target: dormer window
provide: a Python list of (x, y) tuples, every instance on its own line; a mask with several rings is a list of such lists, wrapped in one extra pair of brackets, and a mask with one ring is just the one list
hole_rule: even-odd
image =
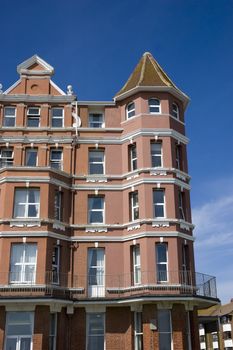
[(40, 109), (37, 107), (29, 107), (27, 111), (27, 127), (39, 127), (40, 125)]
[(127, 117), (127, 119), (131, 119), (130, 118), (135, 116), (135, 104), (136, 103), (133, 102), (129, 103), (126, 109)]
[(90, 113), (89, 116), (89, 127), (92, 128), (103, 128), (104, 126), (104, 117), (103, 113)]
[(177, 119), (179, 120), (179, 108), (177, 104), (175, 103), (173, 103), (172, 106), (172, 116)]
[(151, 98), (151, 100), (150, 98), (148, 102), (149, 108), (149, 112), (152, 114), (160, 114), (161, 112), (161, 104), (159, 99)]

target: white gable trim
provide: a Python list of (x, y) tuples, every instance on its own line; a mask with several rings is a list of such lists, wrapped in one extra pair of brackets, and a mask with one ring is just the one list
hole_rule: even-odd
[[(27, 72), (27, 69), (32, 65), (36, 63), (42, 65), (45, 69), (44, 71), (40, 71), (42, 74), (45, 73), (52, 75), (54, 72), (54, 68), (41, 58), (37, 55), (34, 55), (17, 66), (17, 72), (20, 74)], [(36, 71), (35, 69), (34, 73)]]
[(50, 84), (59, 92), (63, 95), (66, 95), (66, 93), (60, 88), (51, 80), (50, 79)]
[(16, 86), (18, 86), (21, 81), (21, 79), (18, 80), (6, 90), (2, 93), (5, 94), (7, 94), (13, 90)]

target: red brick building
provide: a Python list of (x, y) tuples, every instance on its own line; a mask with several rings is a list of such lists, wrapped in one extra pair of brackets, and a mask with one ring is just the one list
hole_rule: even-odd
[(177, 88), (150, 54), (145, 53), (125, 85), (116, 95), (113, 101), (78, 101), (70, 85), (66, 94), (51, 79), (55, 69), (37, 56), (33, 56), (18, 66), (19, 80), (7, 90), (0, 93), (0, 194), (1, 198), (0, 221), (0, 349), (9, 350), (75, 350), (156, 350), (199, 349), (198, 327), (196, 314), (198, 308), (212, 305), (218, 302), (214, 277), (195, 273), (193, 250), (193, 241), (189, 193), (190, 189), (186, 151), (185, 121), (184, 114), (189, 98)]

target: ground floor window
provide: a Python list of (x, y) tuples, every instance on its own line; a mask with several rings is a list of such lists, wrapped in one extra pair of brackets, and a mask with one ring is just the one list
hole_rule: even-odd
[(134, 349), (137, 350), (142, 350), (143, 348), (143, 337), (142, 320), (142, 312), (135, 312), (134, 315)]
[(87, 316), (87, 343), (86, 350), (104, 350), (104, 344), (105, 324), (105, 318), (104, 313), (88, 313)]
[(33, 312), (7, 312), (6, 323), (5, 350), (32, 350), (32, 344), (33, 326), (34, 316)]
[(160, 309), (162, 310), (158, 310), (158, 321), (159, 341), (159, 349), (162, 350), (171, 350), (173, 349), (172, 344), (172, 335), (171, 318), (171, 314), (170, 310), (166, 309)]
[(50, 326), (49, 343), (49, 350), (55, 350), (56, 348), (56, 344), (57, 326), (57, 314), (55, 313), (51, 313), (50, 316)]

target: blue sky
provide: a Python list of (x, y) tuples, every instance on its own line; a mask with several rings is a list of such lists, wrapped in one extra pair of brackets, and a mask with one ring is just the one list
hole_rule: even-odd
[(122, 86), (144, 52), (150, 51), (175, 83), (192, 98), (186, 113), (187, 134), (191, 140), (189, 147), (189, 170), (192, 177), (192, 194), (193, 220), (196, 225), (195, 233), (196, 263), (197, 271), (217, 275), (219, 295), (225, 303), (233, 296), (233, 165), (232, 157), (233, 149), (232, 143), (233, 117), (232, 107), (233, 99), (233, 0), (121, 0), (115, 1), (95, 0), (52, 0), (28, 1), (2, 1), (0, 14), (1, 30), (0, 80), (5, 89), (17, 79), (16, 65), (36, 53), (55, 67), (56, 73), (54, 80), (63, 90), (71, 83), (80, 100), (111, 100), (114, 95)]

